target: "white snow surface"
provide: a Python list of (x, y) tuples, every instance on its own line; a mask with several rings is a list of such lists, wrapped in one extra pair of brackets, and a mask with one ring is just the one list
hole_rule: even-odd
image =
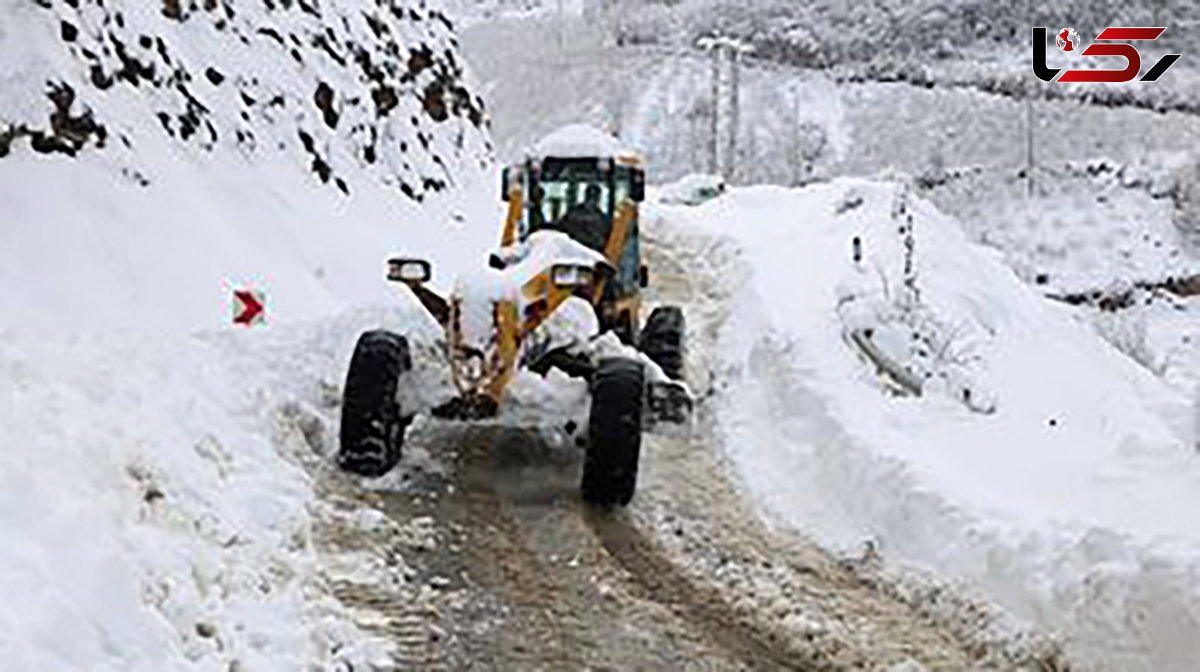
[(616, 138), (588, 124), (568, 124), (551, 133), (540, 140), (529, 150), (530, 156), (541, 158), (547, 157), (570, 158), (612, 158), (622, 151), (622, 145)]
[[(1193, 519), (1200, 502), (1200, 458), (1191, 446), (1196, 424), (1191, 400), (1100, 339), (1089, 326), (1020, 281), (996, 251), (970, 244), (958, 223), (894, 183), (841, 179), (800, 190), (766, 187), (739, 189), (697, 208), (657, 205), (658, 238), (679, 253), (691, 248), (708, 271), (725, 277), (731, 316), (723, 323), (714, 365), (722, 385), (716, 417), (721, 441), (769, 514), (848, 552), (871, 540), (893, 566), (921, 568), (985, 594), (1019, 617), (1062, 636), (1071, 654), (1090, 669), (1185, 670), (1200, 656), (1200, 532)], [(899, 344), (880, 337), (878, 347), (927, 378), (924, 396), (892, 396), (846, 339), (846, 329), (871, 326), (900, 333)], [(905, 283), (905, 237), (898, 229), (913, 216), (915, 299)], [(987, 397), (995, 408), (989, 414), (962, 401), (963, 388)], [(927, 361), (914, 354), (928, 338), (941, 351)], [(852, 262), (852, 238), (862, 241), (863, 261)], [(847, 305), (871, 307), (854, 313)]]
[(506, 251), (504, 256), (513, 262), (504, 269), (503, 274), (507, 281), (519, 288), (537, 275), (548, 270), (556, 264), (577, 265), (591, 267), (601, 263), (607, 263), (604, 255), (574, 240), (565, 232), (553, 230), (534, 231), (524, 241), (517, 243), (511, 251)]
[[(163, 16), (164, 2), (5, 2), (0, 38), (0, 222), (0, 557), (0, 656), (7, 670), (365, 670), (386, 660), (387, 645), (364, 635), (325, 585), (333, 571), (312, 535), (323, 502), (317, 500), (310, 471), (279, 435), (281, 406), (332, 402), (359, 331), (380, 325), (380, 315), (346, 315), (352, 305), (378, 303), (414, 322), (421, 311), (408, 291), (384, 280), (386, 258), (398, 252), (432, 259), (441, 289), (463, 268), (481, 266), (498, 233), (497, 178), (479, 168), (490, 159), (487, 134), (456, 108), (454, 87), (471, 81), (454, 63), (453, 33), (430, 2), (283, 4), (183, 3), (180, 20)], [(90, 135), (72, 155), (36, 152), (27, 134), (2, 140), (12, 130), (53, 133), (48, 87), (63, 84), (75, 91), (69, 116), (89, 114), (107, 130), (104, 141)], [(233, 288), (266, 293), (266, 325), (250, 329), (233, 327)], [(438, 122), (421, 99), (436, 79), (446, 86), (447, 117)], [(395, 92), (395, 107), (380, 115), (371, 96), (385, 84)], [(320, 83), (329, 85), (335, 120), (318, 109)], [(411, 55), (427, 49), (430, 63), (409, 73)], [(378, 71), (368, 79), (357, 56), (366, 55)], [(196, 114), (195, 132), (182, 137), (188, 114)]]
[[(134, 333), (93, 333), (34, 338), (12, 330), (0, 332), (0, 440), (4, 448), (0, 468), (0, 588), (6, 598), (0, 610), (0, 654), (12, 670), (220, 670), (336, 669), (338, 665), (375, 659), (344, 611), (321, 588), (321, 563), (312, 538), (311, 481), (295, 462), (279, 454), (273, 439), (276, 405), (300, 392), (316, 373), (291, 347), (292, 368), (264, 365), (273, 355), (258, 334), (224, 334), (186, 339), (149, 339)], [(288, 384), (268, 371), (290, 371)]]
[(725, 180), (718, 175), (698, 174), (693, 173), (685, 176), (674, 182), (658, 187), (657, 192), (657, 197), (659, 201), (666, 204), (697, 205), (724, 192), (727, 187)]

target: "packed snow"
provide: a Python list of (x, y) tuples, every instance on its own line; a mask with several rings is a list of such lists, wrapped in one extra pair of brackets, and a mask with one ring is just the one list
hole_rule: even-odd
[(660, 186), (657, 190), (657, 199), (661, 202), (666, 204), (697, 205), (723, 194), (727, 188), (725, 181), (717, 175), (695, 174), (690, 174), (672, 183)]

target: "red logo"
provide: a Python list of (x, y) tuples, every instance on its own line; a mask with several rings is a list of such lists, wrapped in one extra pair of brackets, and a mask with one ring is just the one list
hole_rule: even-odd
[(263, 293), (251, 290), (234, 290), (234, 311), (233, 324), (243, 326), (254, 326), (265, 323), (265, 297)]
[[(1067, 70), (1058, 77), (1057, 82), (1125, 82), (1135, 80), (1141, 69), (1140, 53), (1131, 44), (1092, 44), (1078, 53), (1083, 56), (1118, 56), (1126, 60), (1126, 67), (1120, 70), (1094, 69)], [(1096, 41), (1151, 41), (1157, 39), (1167, 27), (1107, 27), (1097, 36)], [(1048, 82), (1054, 81), (1061, 69), (1046, 67), (1046, 42), (1047, 30), (1043, 27), (1033, 27), (1033, 71), (1038, 78)], [(1182, 55), (1178, 54), (1167, 54), (1160, 59), (1138, 80), (1145, 82), (1155, 81)], [(1073, 53), (1078, 51), (1079, 42), (1077, 34), (1073, 28), (1063, 28), (1056, 36), (1056, 45), (1064, 52)]]

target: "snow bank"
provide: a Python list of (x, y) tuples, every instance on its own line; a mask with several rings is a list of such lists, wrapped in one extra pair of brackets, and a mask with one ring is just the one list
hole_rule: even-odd
[[(340, 383), (358, 330), (378, 324), (378, 319), (349, 321), (342, 312), (352, 304), (385, 301), (397, 311), (417, 310), (409, 294), (384, 281), (385, 258), (399, 252), (431, 258), (441, 285), (461, 265), (480, 265), (498, 235), (497, 180), (480, 170), (490, 153), (481, 104), (458, 58), (450, 21), (430, 2), (205, 3), (48, 0), (6, 4), (0, 31), (0, 296), (0, 591), (0, 656), (13, 670), (198, 670), (365, 669), (378, 655), (329, 593), (313, 531), (320, 507), (309, 475), (290, 454), (279, 455), (277, 408)], [(234, 288), (260, 289), (267, 298), (267, 326), (233, 333)]]
[(0, 444), (4, 445), (0, 462), (0, 587), (7, 599), (0, 613), (0, 654), (14, 670), (302, 669), (311, 663), (331, 668), (339, 658), (354, 660), (354, 633), (332, 603), (319, 599), (317, 555), (311, 533), (309, 477), (276, 454), (271, 435), (273, 409), (251, 357), (243, 356), (248, 338), (221, 338), (152, 343), (129, 333), (32, 340), (11, 331), (0, 333)]
[[(997, 253), (970, 245), (957, 224), (895, 184), (842, 180), (797, 191), (766, 187), (740, 190), (697, 208), (659, 207), (668, 244), (693, 248), (721, 263), (714, 271), (726, 277), (732, 313), (721, 330), (718, 372), (727, 384), (717, 419), (721, 438), (751, 487), (771, 512), (847, 551), (869, 540), (892, 562), (922, 566), (982, 590), (1019, 616), (1061, 635), (1074, 658), (1103, 669), (1187, 669), (1196, 657), (1200, 618), (1200, 539), (1192, 514), (1200, 503), (1200, 462), (1186, 443), (1192, 421), (1188, 400), (1101, 340), (1063, 308), (1040, 298), (1005, 266)], [(927, 385), (921, 397), (891, 395), (846, 337), (857, 321), (913, 339), (879, 344)], [(987, 393), (993, 408), (974, 408), (961, 397), (964, 387)], [(712, 255), (712, 247), (735, 247), (739, 254)], [(854, 262), (853, 238), (860, 239), (861, 261)], [(874, 308), (853, 315), (846, 302)]]

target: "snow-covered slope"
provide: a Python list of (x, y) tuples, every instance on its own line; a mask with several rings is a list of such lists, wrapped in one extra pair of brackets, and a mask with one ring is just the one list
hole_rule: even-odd
[[(282, 395), (264, 385), (262, 355), (244, 335), (172, 341), (93, 333), (34, 340), (0, 332), (0, 446), (4, 447), (0, 468), (0, 587), (7, 598), (0, 610), (0, 653), (12, 670), (266, 670), (334, 667), (338, 660), (358, 661), (364, 652), (348, 619), (322, 590), (319, 559), (314, 538), (311, 480), (294, 462), (280, 458), (272, 439), (273, 415)], [(292, 372), (311, 372), (311, 367), (293, 366)]]
[(452, 222), (443, 194), (492, 184), (477, 182), (489, 150), (483, 106), (459, 60), (449, 19), (425, 3), (284, 2), (247, 5), (101, 2), (77, 2), (10, 3), (0, 30), (0, 182), (0, 212), (9, 224), (0, 235), (0, 322), (7, 324), (128, 324), (213, 328), (228, 321), (230, 286), (251, 285), (267, 293), (273, 318), (326, 314), (344, 300), (377, 292), (385, 252), (430, 239), (462, 247), (461, 232), (442, 233)]
[[(385, 299), (403, 308), (407, 296), (384, 283), (384, 258), (404, 251), (437, 259), (439, 284), (460, 264), (476, 264), (495, 237), (495, 179), (481, 169), (491, 156), (483, 107), (458, 56), (451, 24), (432, 3), (281, 0), (262, 3), (93, 0), (5, 2), (0, 27), (0, 360), (0, 586), (0, 657), (12, 670), (195, 670), (359, 669), (388, 658), (364, 640), (346, 610), (330, 597), (316, 530), (324, 508), (315, 498), (313, 474), (276, 439), (278, 409), (299, 399), (311, 404), (335, 390), (357, 331), (378, 324), (380, 314), (348, 319), (342, 313), (349, 305)], [(232, 333), (232, 289), (262, 290), (267, 298), (267, 326)]]
[[(696, 208), (658, 206), (660, 236), (726, 278), (732, 312), (723, 326), (715, 370), (722, 401), (717, 417), (722, 440), (750, 486), (772, 513), (833, 546), (852, 550), (868, 540), (890, 562), (916, 564), (979, 589), (1020, 616), (1063, 636), (1073, 657), (1102, 669), (1186, 670), (1195, 659), (1200, 541), (1192, 513), (1200, 504), (1200, 463), (1190, 445), (1195, 425), (1189, 400), (1100, 339), (1064, 307), (1046, 301), (1016, 277), (996, 252), (969, 244), (959, 225), (898, 184), (841, 180), (796, 191), (764, 187), (741, 189)], [(877, 378), (875, 365), (849, 336), (854, 332), (870, 341), (885, 360), (923, 387), (921, 397), (895, 395), (906, 386)], [(856, 237), (862, 257), (854, 262)]]

